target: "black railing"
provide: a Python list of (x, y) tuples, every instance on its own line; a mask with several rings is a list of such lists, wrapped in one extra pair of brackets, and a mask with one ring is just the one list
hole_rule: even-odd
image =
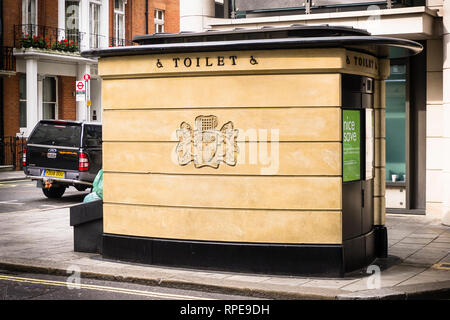
[(14, 25), (14, 48), (35, 48), (52, 50), (64, 52), (80, 52), (80, 43), (83, 38), (84, 33), (74, 30), (61, 29), (52, 27), (30, 24)]
[(0, 153), (1, 151), (0, 158), (0, 165), (11, 165), (15, 168), (22, 168), (22, 162), (23, 150), (26, 144), (26, 137), (18, 137), (10, 136), (8, 137), (4, 137), (3, 140), (0, 137)]
[(137, 44), (132, 41), (128, 40), (119, 38), (110, 37), (109, 40), (109, 47), (127, 46), (132, 46)]
[(13, 48), (11, 47), (0, 47), (0, 70), (3, 71), (15, 71), (15, 58), (13, 54)]

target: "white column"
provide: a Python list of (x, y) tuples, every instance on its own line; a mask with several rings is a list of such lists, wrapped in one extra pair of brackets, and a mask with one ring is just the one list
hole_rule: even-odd
[(25, 134), (27, 138), (37, 123), (39, 118), (38, 115), (38, 90), (37, 67), (37, 59), (26, 59), (26, 89), (27, 99), (26, 106), (27, 122), (27, 126)]
[(89, 48), (90, 33), (89, 26), (89, 0), (80, 0), (79, 3), (80, 16), (79, 17), (79, 29), (82, 34), (82, 38), (80, 42), (80, 47), (81, 51), (90, 49)]
[(180, 0), (180, 31), (191, 31), (200, 32), (205, 30), (207, 26), (205, 22), (209, 18), (214, 18), (215, 14), (215, 0)]
[(443, 160), (443, 223), (450, 226), (450, 0), (445, 0), (443, 3), (443, 112), (444, 130), (442, 142)]
[(37, 77), (37, 102), (38, 100), (37, 107), (37, 119), (38, 121), (43, 119), (43, 84), (44, 76), (42, 76), (38, 74)]
[(58, 28), (61, 29), (65, 29), (65, 0), (58, 0)]
[[(76, 104), (76, 120), (79, 121), (89, 121), (89, 111), (87, 106), (86, 101), (77, 101)], [(90, 66), (86, 64), (79, 64), (77, 68), (77, 75), (76, 80), (79, 81), (84, 81), (84, 75), (90, 73)], [(87, 92), (89, 89), (89, 82), (88, 82), (86, 90)], [(74, 90), (75, 88), (75, 82), (74, 84)]]

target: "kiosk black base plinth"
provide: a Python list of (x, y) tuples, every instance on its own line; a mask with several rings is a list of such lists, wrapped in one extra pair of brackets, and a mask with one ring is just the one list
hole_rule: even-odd
[(103, 247), (102, 254), (104, 258), (155, 265), (213, 270), (221, 271), (244, 272), (264, 274), (324, 276), (335, 277), (341, 277), (346, 273), (369, 265), (375, 258), (375, 253), (373, 231), (368, 234), (351, 240), (345, 241), (343, 245), (334, 245), (326, 244), (320, 245), (292, 244), (249, 243), (179, 240), (137, 237), (109, 234), (103, 234)]

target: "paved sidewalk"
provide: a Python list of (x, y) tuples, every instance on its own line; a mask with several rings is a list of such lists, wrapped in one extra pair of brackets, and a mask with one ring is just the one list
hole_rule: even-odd
[(136, 282), (147, 284), (252, 295), (261, 297), (291, 299), (402, 299), (450, 296), (450, 228), (423, 216), (387, 215), (387, 222), (389, 241), (389, 258), (379, 262), (381, 269), (380, 289), (369, 289), (371, 285), (376, 285), (376, 281), (365, 272), (357, 272), (342, 278), (322, 278), (258, 275), (153, 266), (106, 260), (97, 254), (78, 253), (73, 251), (73, 229), (69, 225), (69, 207), (55, 210), (12, 213), (0, 213), (0, 269), (18, 270), (65, 275), (72, 270), (80, 270), (83, 278), (92, 277), (103, 279)]
[(26, 179), (24, 172), (22, 170), (18, 171), (9, 170), (5, 171), (0, 171), (0, 182), (4, 181), (8, 181), (21, 180)]

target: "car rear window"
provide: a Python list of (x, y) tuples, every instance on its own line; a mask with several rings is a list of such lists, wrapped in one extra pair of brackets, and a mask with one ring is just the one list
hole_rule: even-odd
[(32, 134), (28, 139), (28, 144), (33, 144), (50, 145), (70, 147), (80, 147), (81, 133), (81, 126), (76, 124), (56, 124), (41, 123), (37, 127)]

